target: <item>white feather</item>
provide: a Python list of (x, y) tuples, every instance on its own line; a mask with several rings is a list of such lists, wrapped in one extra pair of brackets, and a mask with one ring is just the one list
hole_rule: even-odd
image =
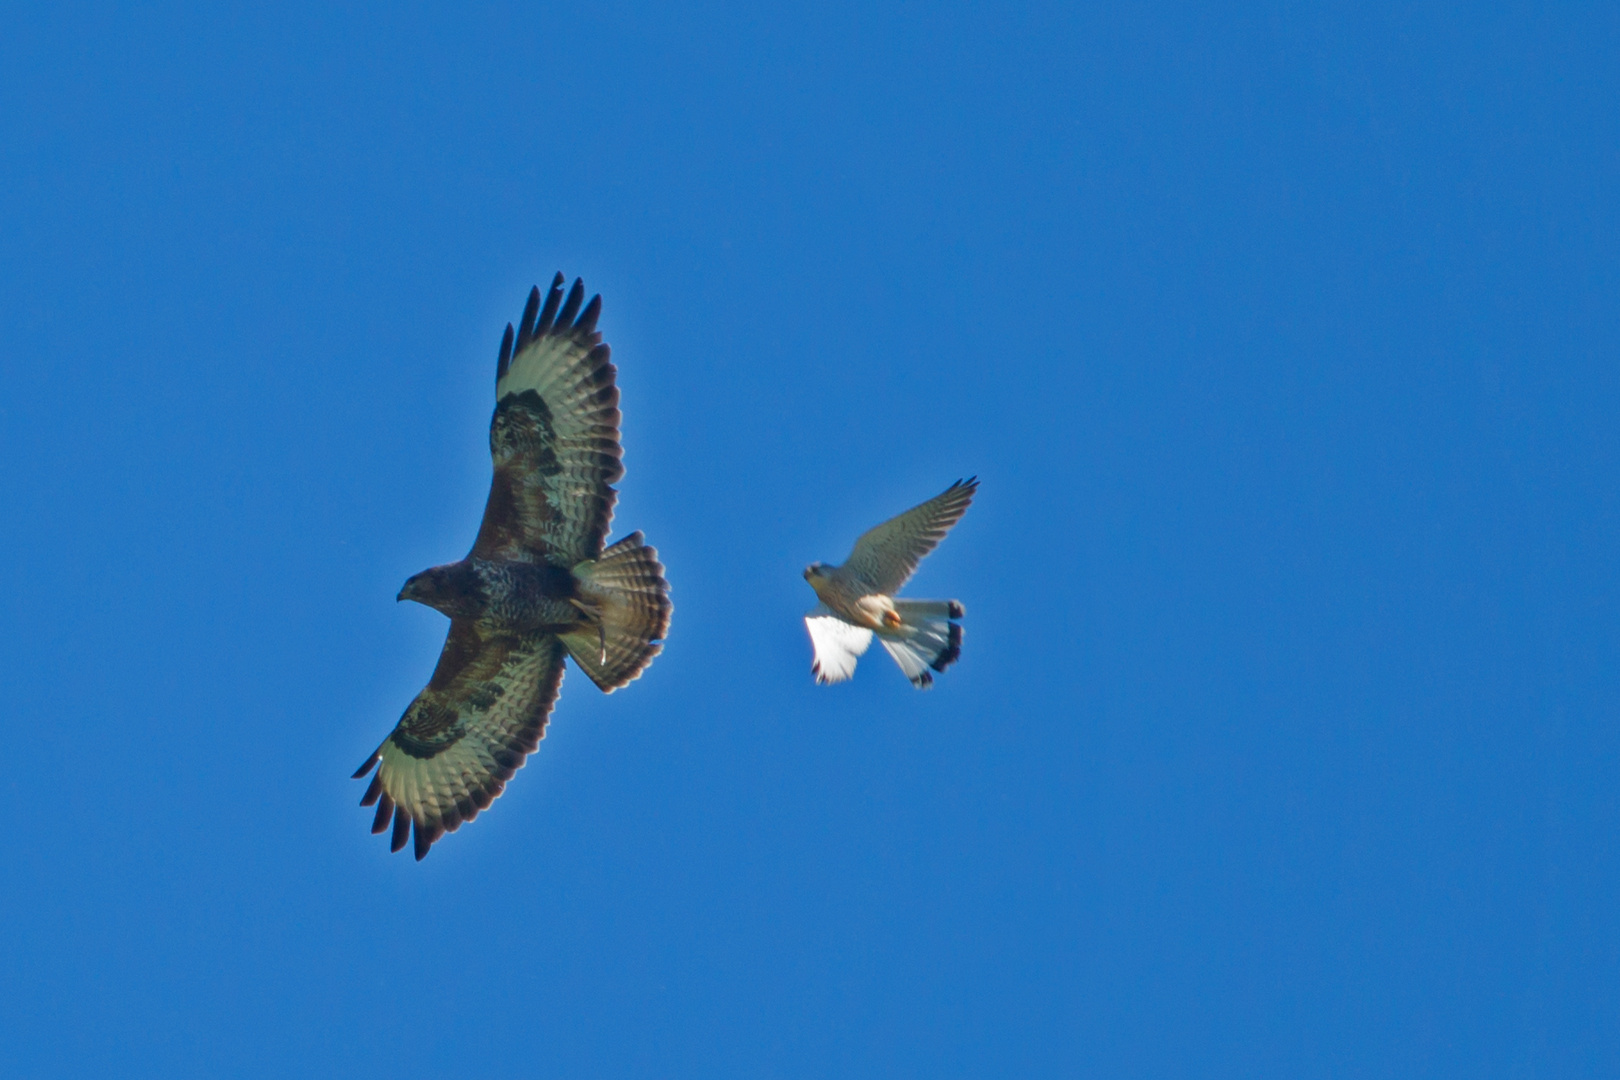
[(811, 638), (815, 655), (812, 670), (820, 684), (828, 684), (844, 681), (852, 677), (858, 659), (869, 647), (873, 635), (872, 630), (856, 626), (835, 615), (824, 605), (817, 605), (804, 619)]

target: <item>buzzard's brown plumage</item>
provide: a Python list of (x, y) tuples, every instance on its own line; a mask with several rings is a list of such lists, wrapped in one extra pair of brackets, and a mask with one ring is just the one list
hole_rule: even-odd
[(500, 348), (490, 441), (494, 472), (484, 516), (471, 552), (459, 562), (429, 569), (409, 579), (399, 596), (431, 605), (452, 618), (449, 634), (432, 678), (379, 749), (354, 774), (358, 779), (378, 767), (361, 805), (377, 805), (373, 833), (392, 829), (391, 850), (398, 851), (414, 833), (415, 856), (420, 860), (439, 837), (485, 810), (540, 741), (562, 679), (565, 655), (570, 655), (606, 693), (637, 678), (660, 650), (672, 611), (662, 565), (637, 531), (604, 550), (617, 494), (610, 485), (622, 476), (616, 369), (596, 327), (601, 297), (582, 307), (584, 288), (578, 279), (564, 297), (562, 274), (556, 275), (542, 308), (538, 289), (532, 290), (516, 331), (508, 324)]

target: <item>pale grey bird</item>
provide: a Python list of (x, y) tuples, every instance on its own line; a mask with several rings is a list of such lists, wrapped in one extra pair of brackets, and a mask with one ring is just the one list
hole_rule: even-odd
[(933, 685), (932, 671), (942, 671), (960, 656), (963, 609), (960, 601), (900, 599), (895, 596), (923, 559), (964, 515), (978, 486), (976, 478), (953, 483), (945, 492), (863, 533), (843, 566), (833, 567), (817, 562), (806, 568), (804, 575), (821, 602), (804, 617), (814, 648), (813, 674), (821, 685), (850, 679), (860, 656), (868, 649), (874, 634), (915, 687), (923, 690)]

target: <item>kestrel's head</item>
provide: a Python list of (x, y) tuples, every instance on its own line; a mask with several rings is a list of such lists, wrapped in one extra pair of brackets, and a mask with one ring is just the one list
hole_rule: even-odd
[(813, 585), (817, 579), (823, 579), (829, 576), (830, 571), (826, 564), (820, 562), (816, 562), (807, 567), (803, 573), (805, 580)]

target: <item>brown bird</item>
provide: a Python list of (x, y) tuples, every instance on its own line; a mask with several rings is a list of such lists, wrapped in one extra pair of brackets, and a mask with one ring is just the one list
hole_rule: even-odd
[(414, 855), (420, 861), (435, 841), (486, 809), (541, 740), (569, 655), (602, 691), (609, 693), (638, 677), (660, 651), (672, 613), (662, 564), (637, 531), (604, 549), (617, 494), (611, 484), (623, 476), (616, 369), (597, 329), (600, 295), (583, 306), (583, 282), (577, 279), (565, 297), (559, 272), (541, 308), (539, 289), (532, 290), (516, 331), (508, 323), (498, 355), (495, 408), (489, 432), (494, 474), (480, 530), (466, 559), (422, 571), (406, 581), (397, 598), (431, 606), (451, 618), (448, 636), (429, 684), (414, 699), (392, 733), (353, 775), (358, 779), (379, 767), (360, 805), (377, 805), (372, 832), (392, 830), (391, 851), (401, 850), (414, 828)]

